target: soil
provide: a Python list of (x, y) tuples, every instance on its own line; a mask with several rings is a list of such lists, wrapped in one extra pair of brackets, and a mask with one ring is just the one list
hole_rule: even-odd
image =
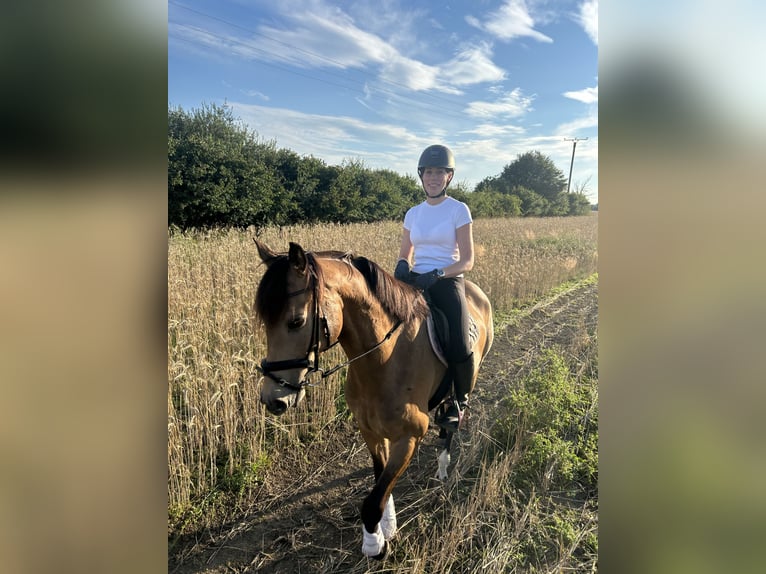
[[(373, 485), (371, 461), (363, 441), (350, 420), (335, 425), (306, 448), (304, 463), (298, 468), (273, 468), (269, 480), (262, 485), (250, 507), (242, 510), (236, 518), (216, 531), (207, 530), (175, 540), (169, 550), (168, 574), (221, 574), (256, 572), (292, 574), (302, 572), (338, 572), (360, 571), (360, 562), (368, 562), (361, 553), (361, 522), (359, 510), (362, 501)], [(471, 401), (467, 429), (456, 434), (452, 447), (452, 462), (448, 472), (459, 472), (460, 452), (472, 434), (485, 428), (505, 396), (510, 383), (530, 367), (544, 349), (557, 346), (577, 352), (577, 338), (595, 336), (598, 311), (597, 303), (598, 285), (593, 283), (578, 286), (544, 300), (521, 313), (495, 335), (493, 347), (483, 363)], [(446, 492), (434, 477), (437, 466), (436, 457), (441, 447), (437, 429), (433, 424), (411, 463), (395, 487), (394, 492), (400, 529), (417, 515), (438, 512)]]

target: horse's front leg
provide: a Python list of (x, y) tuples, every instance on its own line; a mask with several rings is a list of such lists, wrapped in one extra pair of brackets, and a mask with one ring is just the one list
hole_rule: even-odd
[(444, 445), (437, 458), (438, 466), (436, 477), (438, 480), (443, 481), (448, 478), (448, 467), (451, 461), (450, 450), (453, 437), (453, 433), (445, 430), (446, 429), (440, 429), (439, 439), (440, 438), (444, 440)]
[(393, 501), (391, 493), (396, 482), (411, 460), (418, 442), (417, 437), (409, 436), (389, 444), (389, 457), (371, 492), (365, 499), (362, 506), (363, 538), (362, 552), (366, 555), (381, 559), (386, 553), (386, 540), (390, 539), (396, 532), (396, 519)]

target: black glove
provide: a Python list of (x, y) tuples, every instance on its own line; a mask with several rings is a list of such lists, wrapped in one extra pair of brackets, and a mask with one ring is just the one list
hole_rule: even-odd
[(435, 269), (430, 272), (419, 275), (415, 278), (412, 284), (416, 287), (424, 291), (428, 289), (432, 286), (439, 280), (439, 276), (436, 269)]
[(397, 264), (394, 273), (395, 278), (401, 281), (409, 282), (410, 276), (410, 267), (408, 262), (404, 259), (400, 259)]

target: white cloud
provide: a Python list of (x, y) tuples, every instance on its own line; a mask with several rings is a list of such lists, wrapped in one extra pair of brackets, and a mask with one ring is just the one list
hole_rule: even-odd
[(199, 46), (206, 48), (211, 48), (216, 51), (228, 51), (231, 47), (231, 43), (224, 38), (197, 27), (189, 25), (170, 22), (168, 25), (168, 30), (169, 42), (178, 39), (183, 42), (184, 47), (193, 49)]
[(580, 5), (578, 19), (584, 30), (595, 44), (598, 45), (598, 0), (586, 0)]
[(577, 91), (569, 91), (562, 93), (565, 97), (579, 101), (588, 104), (594, 104), (598, 102), (598, 86), (595, 87), (587, 88)]
[(322, 14), (307, 12), (300, 12), (291, 16), (296, 25), (287, 30), (264, 26), (258, 27), (259, 44), (266, 52), (263, 57), (279, 60), (288, 60), (291, 64), (304, 67), (363, 68), (368, 62), (383, 63), (398, 55), (396, 50), (379, 37), (358, 28), (348, 16), (340, 12), (329, 17)]
[(533, 96), (525, 96), (522, 92), (520, 88), (516, 88), (512, 91), (507, 93), (495, 101), (491, 102), (478, 101), (470, 102), (465, 112), (474, 117), (482, 118), (499, 117), (516, 117), (521, 116), (532, 109), (531, 105), (534, 98)]
[(243, 93), (248, 96), (259, 99), (264, 101), (268, 101), (271, 99), (267, 95), (257, 90), (251, 90), (239, 90)]
[(460, 133), (472, 134), (487, 138), (503, 136), (516, 137), (525, 133), (525, 131), (522, 127), (505, 124), (488, 124), (479, 124), (467, 130), (464, 130)]
[(428, 90), (438, 87), (438, 78), (439, 72), (438, 68), (424, 64), (424, 63), (397, 55), (383, 64), (380, 77), (384, 81), (389, 83), (401, 85), (415, 91)]
[(491, 59), (491, 48), (488, 44), (484, 43), (480, 45), (468, 47), (459, 52), (456, 57), (442, 66), (444, 71), (454, 85), (468, 85), (486, 82), (496, 82), (506, 79), (506, 72), (494, 64)]
[(570, 121), (556, 127), (556, 132), (563, 137), (573, 137), (573, 134), (582, 133), (582, 130), (589, 130), (598, 127), (598, 115), (595, 109), (585, 115), (575, 118)]
[(305, 113), (289, 109), (234, 102), (229, 102), (228, 107), (264, 140), (276, 139), (278, 147), (288, 148), (302, 155), (313, 155), (322, 159), (331, 164), (340, 164), (343, 160), (362, 154), (366, 157), (375, 150), (398, 148), (407, 152), (411, 157), (420, 146), (420, 139), (403, 126), (384, 123), (372, 123), (348, 116), (329, 115)]
[(535, 22), (528, 9), (525, 0), (506, 0), (500, 8), (486, 15), (483, 22), (474, 16), (469, 15), (465, 17), (466, 22), (470, 25), (490, 33), (499, 39), (508, 41), (515, 38), (528, 37), (542, 42), (549, 43), (554, 42), (550, 37), (534, 29)]

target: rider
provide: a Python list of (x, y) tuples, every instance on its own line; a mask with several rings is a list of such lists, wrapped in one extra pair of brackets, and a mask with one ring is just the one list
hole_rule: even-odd
[(436, 423), (449, 431), (457, 430), (467, 403), (474, 371), (473, 358), (468, 335), (469, 322), (463, 273), (472, 269), (474, 261), (474, 250), (471, 213), (467, 205), (447, 195), (446, 190), (454, 176), (455, 162), (453, 153), (445, 145), (431, 145), (422, 152), (418, 165), (418, 172), (426, 197), (425, 201), (409, 209), (404, 218), (402, 240), (395, 274), (396, 278), (410, 283), (427, 292), (431, 300), (446, 315), (450, 333), (447, 359), (453, 380), (454, 398), (443, 417), (437, 418)]

